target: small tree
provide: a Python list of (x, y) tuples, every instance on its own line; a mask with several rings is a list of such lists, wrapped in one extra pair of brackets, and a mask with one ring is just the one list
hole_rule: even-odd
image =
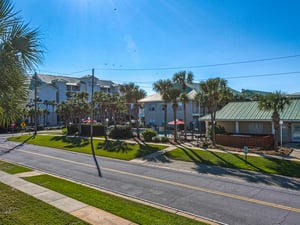
[(259, 102), (259, 106), (260, 110), (269, 111), (273, 112), (272, 113), (272, 120), (274, 128), (275, 133), (274, 134), (274, 149), (278, 151), (278, 141), (280, 126), (280, 114), (284, 109), (284, 108), (290, 104), (290, 99), (283, 93), (279, 91), (274, 92), (276, 93), (271, 93), (264, 96), (261, 96)]
[(210, 113), (211, 117), (211, 137), (212, 143), (215, 147), (216, 142), (215, 137), (215, 126), (216, 114), (217, 110), (225, 105), (231, 97), (232, 93), (227, 86), (227, 82), (225, 79), (217, 78), (212, 78), (214, 79), (209, 79), (200, 83), (200, 98), (204, 105), (208, 108), (208, 112)]

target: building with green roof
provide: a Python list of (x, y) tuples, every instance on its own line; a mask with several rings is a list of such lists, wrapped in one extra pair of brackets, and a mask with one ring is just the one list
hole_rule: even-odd
[[(257, 101), (249, 101), (247, 102), (233, 102), (229, 103), (216, 113), (216, 121), (217, 125), (224, 127), (227, 133), (236, 134), (263, 134), (267, 135), (270, 134), (274, 134), (274, 129), (272, 123), (272, 111), (263, 111), (259, 109)], [(300, 99), (292, 99), (290, 105), (286, 107), (280, 115), (282, 123), (282, 138), (283, 142), (300, 142)], [(207, 126), (210, 121), (210, 114), (200, 118), (200, 120), (204, 120)]]

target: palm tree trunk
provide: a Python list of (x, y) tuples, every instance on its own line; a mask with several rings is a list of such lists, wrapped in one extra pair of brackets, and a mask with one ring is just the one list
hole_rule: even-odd
[(186, 115), (186, 103), (185, 100), (183, 105), (184, 107), (184, 139), (186, 142), (187, 138), (187, 131), (186, 120), (187, 122)]
[(164, 106), (165, 110), (164, 111), (164, 134), (166, 138), (167, 136), (167, 105), (165, 102)]

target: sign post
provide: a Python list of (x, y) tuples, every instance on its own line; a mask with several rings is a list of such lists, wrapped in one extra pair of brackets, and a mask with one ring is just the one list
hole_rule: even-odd
[(245, 161), (247, 165), (247, 158), (248, 150), (248, 146), (244, 146), (243, 150), (245, 155)]

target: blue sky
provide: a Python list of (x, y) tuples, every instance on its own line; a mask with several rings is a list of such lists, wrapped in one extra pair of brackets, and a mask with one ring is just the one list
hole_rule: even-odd
[[(37, 0), (12, 0), (16, 10), (20, 11), (20, 15), (34, 27), (40, 27), (46, 52), (43, 64), (38, 67), (37, 72), (46, 74), (76, 76), (80, 77), (91, 73), (91, 69), (95, 67), (95, 76), (101, 79), (114, 81), (120, 83), (134, 82), (149, 94), (153, 93), (151, 84), (160, 79), (172, 78), (173, 74), (182, 70), (192, 71), (196, 82), (216, 77), (226, 78), (230, 87), (240, 91), (242, 89), (252, 89), (264, 91), (273, 91), (280, 90), (287, 93), (300, 92), (300, 1), (296, 0), (49, 0), (45, 1)], [(239, 63), (227, 65), (215, 65), (226, 63), (275, 58), (293, 56), (281, 59), (260, 61), (253, 63)]]

